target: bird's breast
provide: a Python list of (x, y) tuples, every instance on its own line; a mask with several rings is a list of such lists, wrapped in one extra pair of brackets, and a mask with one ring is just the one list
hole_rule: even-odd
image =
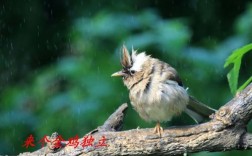
[(144, 87), (138, 86), (134, 87), (130, 92), (130, 99), (133, 106), (135, 110), (139, 113), (140, 117), (147, 121), (158, 121), (160, 122), (165, 121), (169, 121), (172, 117), (172, 116), (180, 114), (186, 107), (187, 103), (188, 103), (189, 99), (188, 95), (185, 89), (177, 84), (176, 82), (169, 80), (166, 81), (162, 83), (158, 82), (152, 82), (152, 83), (149, 87), (148, 91), (145, 90)]

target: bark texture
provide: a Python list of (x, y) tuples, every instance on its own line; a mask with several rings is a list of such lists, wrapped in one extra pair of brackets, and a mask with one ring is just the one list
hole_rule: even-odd
[[(123, 119), (127, 108), (127, 104), (122, 105), (105, 121), (104, 125), (88, 133), (87, 135), (91, 135), (95, 138), (94, 146), (83, 147), (79, 145), (77, 148), (70, 146), (66, 146), (67, 142), (62, 142), (62, 148), (56, 149), (51, 148), (50, 143), (48, 146), (31, 153), (23, 153), (19, 155), (37, 155), (41, 154), (54, 155), (93, 155), (107, 155), (111, 156), (118, 155), (136, 155), (140, 156), (149, 155), (180, 155), (186, 153), (191, 153), (203, 151), (215, 151), (238, 150), (252, 149), (252, 134), (248, 133), (246, 127), (252, 116), (252, 83), (250, 85), (230, 101), (219, 109), (216, 113), (211, 116), (212, 119), (208, 122), (202, 124), (180, 127), (174, 127), (165, 129), (161, 138), (156, 134), (153, 134), (153, 129), (136, 129), (124, 131), (118, 131), (122, 129)], [(94, 147), (99, 144), (99, 140), (102, 136), (106, 136), (106, 144), (109, 146), (98, 147)]]

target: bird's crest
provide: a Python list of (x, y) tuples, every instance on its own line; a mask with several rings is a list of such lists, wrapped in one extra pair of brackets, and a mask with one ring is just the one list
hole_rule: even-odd
[(125, 45), (123, 45), (122, 52), (121, 61), (121, 65), (122, 63), (123, 68), (128, 68), (132, 67), (132, 59)]
[(128, 49), (127, 51), (127, 49), (125, 45), (123, 45), (122, 52), (121, 61), (121, 65), (122, 63), (123, 68), (127, 68), (128, 70), (130, 68), (137, 71), (140, 71), (141, 69), (142, 64), (151, 56), (145, 54), (145, 52), (137, 53), (137, 51), (133, 49), (133, 46), (132, 48), (132, 52), (130, 56)]

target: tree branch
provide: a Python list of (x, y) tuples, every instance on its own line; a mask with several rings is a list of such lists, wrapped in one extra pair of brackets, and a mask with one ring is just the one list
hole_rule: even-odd
[[(225, 105), (220, 108), (212, 117), (210, 121), (202, 124), (180, 127), (172, 127), (164, 130), (161, 138), (157, 135), (153, 133), (153, 129), (137, 129), (118, 132), (114, 132), (121, 129), (125, 111), (127, 108), (127, 104), (123, 104), (117, 111), (110, 116), (103, 126), (99, 127), (90, 133), (95, 139), (94, 146), (90, 147), (83, 147), (79, 145), (77, 148), (70, 146), (63, 147), (54, 153), (50, 153), (49, 155), (121, 155), (177, 155), (185, 153), (192, 153), (202, 151), (215, 151), (238, 150), (252, 149), (252, 134), (247, 133), (246, 128), (249, 121), (252, 117), (252, 82), (250, 85)], [(96, 148), (94, 147), (99, 143), (99, 139), (103, 136), (106, 136), (106, 142), (107, 146)], [(20, 155), (23, 155), (45, 154), (46, 148), (31, 153), (24, 153)]]

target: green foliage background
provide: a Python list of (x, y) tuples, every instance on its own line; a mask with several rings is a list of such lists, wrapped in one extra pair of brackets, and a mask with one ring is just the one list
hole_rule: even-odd
[[(0, 154), (17, 154), (21, 152), (30, 151), (40, 148), (39, 140), (45, 135), (49, 135), (56, 131), (66, 140), (77, 135), (81, 136), (102, 124), (109, 115), (122, 103), (129, 102), (127, 89), (123, 85), (121, 79), (110, 78), (110, 75), (121, 68), (119, 63), (120, 49), (123, 43), (129, 48), (133, 47), (141, 51), (145, 51), (153, 56), (169, 63), (177, 69), (185, 85), (189, 89), (189, 93), (201, 101), (217, 109), (232, 98), (226, 77), (228, 70), (223, 68), (226, 58), (236, 49), (252, 42), (252, 5), (249, 1), (185, 0), (178, 1), (172, 0), (167, 1), (155, 0), (124, 1), (78, 0), (73, 1), (67, 0), (28, 0), (12, 1), (2, 0), (0, 4), (0, 118)], [(139, 127), (154, 127), (154, 123), (145, 123), (131, 107), (127, 113), (124, 130)], [(238, 86), (244, 83), (252, 74), (252, 56), (251, 51), (242, 58)], [(163, 126), (195, 124), (188, 116), (182, 115)], [(251, 155), (252, 151), (233, 151), (212, 153), (202, 152), (193, 155), (234, 155), (238, 154)], [(36, 147), (27, 149), (22, 146), (25, 139), (31, 134), (35, 137)], [(248, 128), (251, 132), (251, 123)]]

